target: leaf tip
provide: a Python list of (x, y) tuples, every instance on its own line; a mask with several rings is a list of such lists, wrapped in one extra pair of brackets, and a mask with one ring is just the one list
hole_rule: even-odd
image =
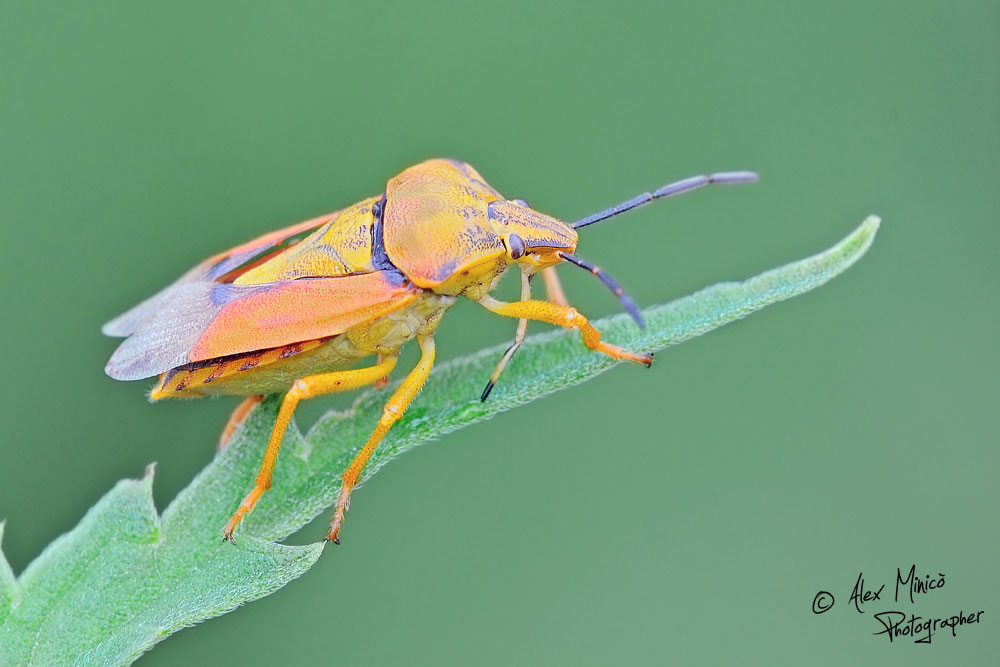
[(873, 214), (871, 214), (863, 221), (859, 229), (859, 232), (866, 237), (873, 237), (880, 227), (882, 220), (880, 216)]
[(856, 244), (856, 249), (855, 256), (858, 258), (867, 252), (873, 241), (880, 227), (882, 221), (880, 216), (872, 214), (865, 218), (861, 224), (848, 238)]
[(833, 259), (837, 267), (830, 277), (848, 268), (868, 251), (881, 225), (881, 218), (876, 215), (869, 215), (858, 227), (834, 246), (820, 255)]

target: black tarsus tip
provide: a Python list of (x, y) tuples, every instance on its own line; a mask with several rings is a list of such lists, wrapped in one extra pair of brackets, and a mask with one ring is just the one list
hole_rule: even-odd
[(491, 378), (488, 382), (483, 391), (481, 395), (481, 402), (485, 402), (495, 385), (494, 381)]

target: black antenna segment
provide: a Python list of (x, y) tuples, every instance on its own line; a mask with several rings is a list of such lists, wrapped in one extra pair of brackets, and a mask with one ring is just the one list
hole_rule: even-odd
[(648, 203), (656, 199), (667, 197), (690, 191), (712, 184), (739, 184), (756, 182), (759, 178), (756, 173), (747, 171), (735, 171), (696, 176), (665, 185), (651, 193), (647, 192), (612, 207), (586, 217), (571, 224), (575, 230), (610, 218)]

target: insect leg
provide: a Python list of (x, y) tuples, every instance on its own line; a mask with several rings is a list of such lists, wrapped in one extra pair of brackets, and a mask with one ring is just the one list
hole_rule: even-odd
[(310, 376), (296, 380), (284, 397), (272, 431), (254, 489), (246, 496), (235, 513), (226, 524), (224, 531), (224, 539), (234, 543), (233, 532), (243, 517), (251, 511), (261, 496), (271, 485), (274, 468), (285, 430), (298, 403), (302, 400), (322, 394), (348, 390), (374, 383), (389, 372), (395, 365), (397, 358), (393, 356), (379, 364), (369, 367)]
[[(389, 383), (390, 379), (388, 374), (377, 380), (374, 384), (375, 388), (380, 389), (385, 388)], [(383, 360), (383, 355), (379, 353), (376, 357), (376, 364), (381, 364)]]
[(432, 335), (418, 335), (417, 339), (421, 349), (421, 357), (418, 363), (397, 388), (383, 408), (383, 414), (371, 436), (342, 475), (342, 484), (337, 500), (334, 516), (331, 523), (327, 539), (339, 545), (339, 534), (345, 513), (348, 508), (352, 489), (359, 481), (363, 468), (380, 442), (393, 424), (400, 418), (426, 381), (434, 361), (435, 347)]
[[(481, 402), (487, 399), (503, 371), (524, 341), (528, 320), (520, 317), (516, 332), (514, 343), (508, 348), (495, 369), (481, 396)], [(562, 286), (554, 267), (547, 267), (541, 271), (549, 302), (563, 306), (568, 305)], [(522, 280), (521, 301), (526, 301), (530, 299), (530, 288), (527, 277), (522, 272)]]
[(600, 332), (591, 325), (589, 321), (574, 308), (535, 300), (521, 301), (509, 303), (499, 301), (487, 295), (480, 299), (479, 303), (489, 310), (501, 315), (547, 322), (559, 326), (580, 330), (584, 343), (588, 348), (605, 353), (615, 359), (632, 361), (650, 366), (652, 362), (652, 355), (637, 355), (626, 351), (618, 347), (602, 342)]
[[(541, 273), (544, 281), (549, 302), (563, 306), (569, 305), (554, 266), (550, 266), (542, 270)], [(523, 296), (521, 300), (526, 300)]]
[[(506, 351), (498, 363), (481, 395), (481, 402), (487, 399), (500, 376), (506, 366), (522, 344), (525, 338), (528, 320), (524, 318), (520, 318), (517, 327), (513, 344)], [(521, 301), (530, 300), (530, 276), (522, 272), (521, 275)]]
[(235, 409), (231, 415), (220, 436), (218, 447), (218, 451), (224, 451), (236, 430), (245, 419), (252, 409), (263, 400), (263, 395), (252, 395), (243, 400)]

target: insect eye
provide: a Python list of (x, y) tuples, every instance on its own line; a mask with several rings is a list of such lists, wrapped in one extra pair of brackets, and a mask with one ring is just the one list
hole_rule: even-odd
[(524, 255), (526, 250), (524, 242), (522, 238), (516, 234), (510, 234), (507, 240), (507, 244), (509, 249), (510, 255), (513, 259), (518, 259)]

